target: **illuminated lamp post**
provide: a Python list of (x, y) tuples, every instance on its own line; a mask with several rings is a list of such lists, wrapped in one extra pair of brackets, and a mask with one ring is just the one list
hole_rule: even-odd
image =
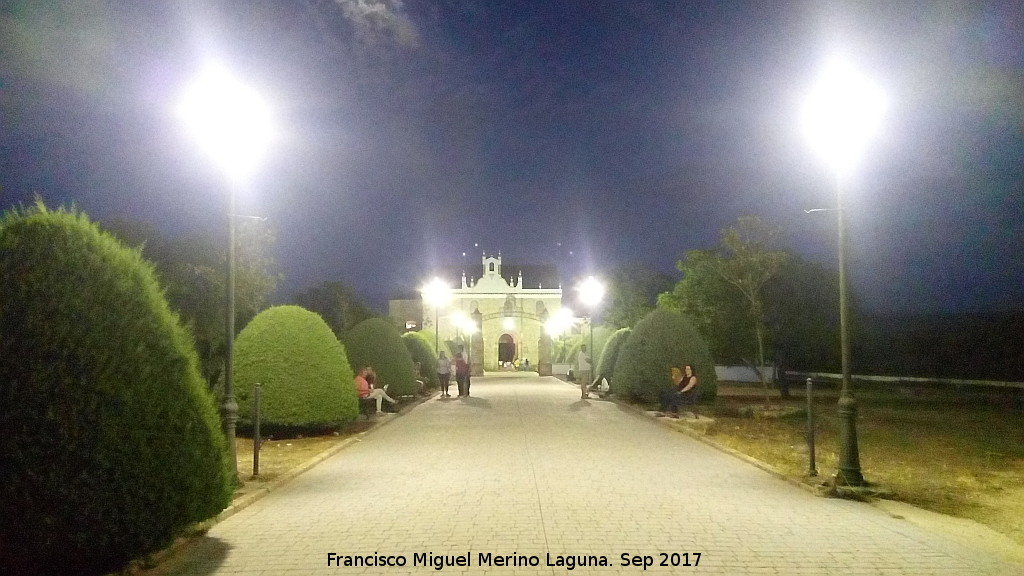
[(587, 310), (588, 314), (587, 318), (589, 326), (590, 338), (590, 363), (591, 371), (586, 378), (582, 378), (581, 389), (581, 395), (584, 399), (588, 397), (588, 386), (594, 370), (594, 330), (593, 323), (594, 309), (602, 302), (605, 292), (605, 288), (603, 284), (592, 276), (589, 276), (575, 288), (579, 292), (580, 301)]
[(423, 298), (434, 308), (435, 316), (435, 352), (439, 354), (440, 350), (439, 345), (439, 309), (447, 304), (451, 298), (451, 290), (440, 278), (436, 277), (425, 285), (421, 291)]
[(863, 154), (869, 141), (877, 133), (885, 106), (885, 95), (873, 82), (843, 63), (836, 61), (825, 68), (805, 105), (803, 117), (804, 129), (813, 146), (820, 152), (835, 173), (837, 198), (840, 330), (842, 381), (838, 407), (841, 435), (839, 462), (835, 480), (837, 486), (865, 486), (860, 466), (856, 430), (857, 407), (851, 391), (850, 374), (850, 351), (846, 267), (846, 236), (843, 203), (844, 184), (852, 169)]
[(237, 472), (235, 430), (238, 417), (238, 408), (233, 389), (233, 352), (235, 309), (235, 280), (234, 276), (235, 244), (235, 192), (249, 177), (264, 154), (273, 134), (270, 109), (256, 92), (236, 79), (221, 67), (212, 64), (185, 91), (178, 110), (181, 118), (193, 133), (198, 143), (225, 171), (229, 179), (228, 240), (226, 303), (224, 394), (221, 410), (222, 427), (228, 441), (229, 455), (236, 480)]

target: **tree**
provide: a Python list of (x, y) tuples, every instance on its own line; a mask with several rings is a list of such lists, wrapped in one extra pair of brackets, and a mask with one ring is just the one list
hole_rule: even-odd
[[(728, 297), (720, 297), (731, 293), (734, 305), (738, 300), (746, 311), (747, 324), (752, 327), (757, 356), (755, 369), (764, 388), (766, 405), (769, 401), (767, 382), (761, 367), (765, 365), (767, 329), (763, 291), (767, 282), (777, 275), (789, 257), (784, 251), (773, 250), (782, 229), (771, 225), (754, 216), (739, 217), (736, 224), (721, 230), (721, 244), (712, 250), (687, 252), (687, 261), (677, 264), (684, 273), (684, 283), (691, 272), (695, 273), (687, 284), (660, 300), (663, 305), (676, 308), (702, 318), (706, 328), (714, 324), (720, 329), (730, 320), (734, 322), (740, 319), (737, 315), (729, 313)], [(686, 296), (696, 296), (692, 301)]]
[(747, 303), (757, 345), (757, 372), (765, 393), (766, 405), (769, 401), (767, 382), (762, 369), (765, 364), (765, 314), (763, 288), (768, 281), (778, 274), (788, 257), (785, 252), (774, 250), (781, 228), (770, 225), (754, 215), (739, 217), (737, 224), (722, 231), (722, 253), (711, 261), (713, 267), (723, 279), (740, 291)]
[(376, 316), (372, 310), (357, 296), (355, 292), (342, 282), (328, 281), (311, 287), (300, 293), (293, 298), (294, 303), (307, 309), (318, 313), (325, 320), (337, 337), (342, 338), (347, 331), (362, 321)]
[(677, 263), (677, 267), (682, 273), (682, 278), (671, 291), (658, 295), (658, 307), (679, 311), (691, 319), (707, 342), (713, 358), (720, 363), (737, 363), (747, 356), (756, 344), (747, 328), (750, 324), (749, 314), (740, 294), (727, 283), (710, 264), (715, 254), (706, 250), (692, 250), (686, 253), (685, 258)]
[(838, 369), (840, 363), (838, 291), (838, 271), (794, 256), (787, 260), (777, 275), (765, 285), (766, 318), (777, 363), (793, 368), (811, 371), (825, 371)]
[(634, 263), (622, 266), (614, 270), (610, 276), (608, 286), (608, 302), (602, 315), (605, 324), (614, 329), (633, 326), (642, 318), (656, 307), (658, 295), (672, 289), (674, 282), (672, 277), (643, 265)]

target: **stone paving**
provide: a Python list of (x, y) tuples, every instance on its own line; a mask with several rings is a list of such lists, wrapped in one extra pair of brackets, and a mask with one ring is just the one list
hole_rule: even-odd
[[(886, 574), (1024, 574), (1024, 566), (1007, 564), (862, 503), (817, 497), (766, 472), (616, 404), (599, 400), (580, 400), (578, 389), (555, 379), (518, 376), (475, 378), (470, 399), (432, 399), (401, 415), (218, 525), (160, 566), (153, 574), (489, 574), (493, 575), (572, 574)], [(344, 566), (354, 558), (404, 566)], [(580, 566), (603, 558), (609, 566)], [(468, 557), (468, 566), (444, 566)]]

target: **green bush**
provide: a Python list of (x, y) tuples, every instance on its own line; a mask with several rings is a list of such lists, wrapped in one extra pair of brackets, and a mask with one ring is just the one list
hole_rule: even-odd
[(389, 385), (388, 394), (393, 397), (416, 394), (418, 392), (414, 377), (414, 365), (413, 360), (397, 328), (385, 319), (379, 318), (371, 318), (356, 325), (346, 334), (344, 340), (351, 364), (356, 371), (367, 365), (371, 366), (378, 376), (377, 386)]
[(437, 387), (439, 383), (437, 372), (438, 358), (437, 354), (433, 351), (433, 347), (430, 341), (420, 332), (411, 331), (402, 335), (402, 339), (414, 362), (419, 362), (421, 366), (421, 374), (428, 387)]
[(254, 318), (237, 337), (234, 358), (234, 385), (239, 408), (239, 425), (251, 429), (253, 418), (253, 391), (257, 382), (261, 383), (261, 432), (264, 428), (268, 434), (291, 435), (321, 432), (334, 429), (358, 416), (358, 405), (353, 384), (354, 376), (343, 347), (325, 321), (317, 314), (297, 306), (277, 306), (263, 311)]
[(606, 377), (611, 382), (614, 377), (616, 362), (623, 345), (631, 332), (630, 328), (627, 327), (616, 330), (608, 339), (603, 349), (597, 365), (597, 374)]
[(218, 514), (229, 502), (233, 481), (216, 410), (200, 373), (190, 337), (170, 310), (149, 264), (75, 210), (49, 210), (39, 201), (34, 208), (9, 211), (0, 218), (0, 519), (0, 564), (7, 573), (96, 573), (116, 569), (131, 559), (162, 547), (187, 526)]
[(659, 400), (661, 393), (671, 386), (670, 367), (679, 364), (692, 364), (698, 377), (698, 394), (701, 401), (714, 400), (717, 390), (717, 381), (712, 360), (706, 343), (691, 321), (677, 312), (667, 309), (656, 309), (643, 318), (633, 329), (623, 345), (615, 366), (615, 374), (612, 384), (615, 393), (634, 401), (651, 403)]

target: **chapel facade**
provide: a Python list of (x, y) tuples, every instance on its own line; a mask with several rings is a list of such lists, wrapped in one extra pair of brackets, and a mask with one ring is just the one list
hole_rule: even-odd
[[(436, 306), (430, 300), (430, 296), (421, 291), (418, 301), (391, 301), (390, 314), (411, 329), (418, 323), (421, 331), (431, 342), (437, 335), (441, 350), (454, 351), (461, 345), (468, 354), (473, 374), (482, 375), (484, 371), (496, 371), (529, 361), (529, 366), (543, 375), (551, 375), (551, 339), (545, 329), (545, 322), (562, 307), (562, 290), (560, 286), (525, 288), (521, 270), (517, 276), (503, 274), (501, 256), (485, 256), (481, 258), (482, 272), (479, 278), (468, 278), (463, 271), (460, 286), (449, 291), (450, 297), (446, 303)], [(421, 314), (418, 319), (413, 317), (416, 307)]]

